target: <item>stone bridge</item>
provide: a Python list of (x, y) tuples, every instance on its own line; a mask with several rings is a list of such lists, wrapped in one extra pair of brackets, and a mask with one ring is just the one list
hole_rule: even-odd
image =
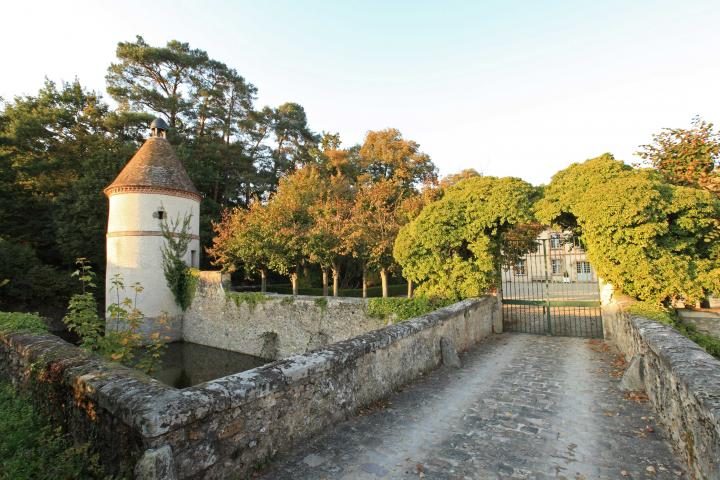
[[(141, 479), (196, 479), (245, 478), (286, 479), (411, 479), (557, 478), (574, 479), (666, 478), (720, 479), (720, 362), (674, 330), (649, 319), (629, 315), (618, 301), (606, 302), (602, 314), (603, 340), (501, 332), (503, 326), (498, 298), (489, 296), (463, 301), (416, 318), (369, 331), (260, 366), (183, 389), (172, 388), (135, 370), (108, 362), (48, 334), (0, 333), (0, 378), (32, 396), (35, 404), (51, 415), (80, 442), (92, 439), (102, 463), (119, 475)], [(293, 336), (277, 328), (288, 346), (307, 348), (319, 323), (331, 338), (336, 326), (324, 316), (341, 309), (363, 331), (362, 306), (325, 304), (293, 298), (292, 312), (303, 321)], [(218, 289), (218, 299), (233, 315), (216, 313), (211, 336), (196, 323), (211, 316), (213, 304), (189, 317), (183, 329), (199, 338), (242, 339), (241, 311)], [(287, 302), (277, 299), (255, 308), (265, 315), (278, 310)], [(317, 310), (313, 320), (299, 313)]]
[(265, 474), (264, 479), (440, 479), (549, 478), (587, 479), (646, 478), (687, 478), (684, 459), (676, 457), (644, 395), (623, 393), (618, 387), (626, 362), (605, 341), (511, 333), (491, 337), (462, 356), (462, 368), (442, 367), (355, 418), (339, 425), (311, 443), (277, 460)]

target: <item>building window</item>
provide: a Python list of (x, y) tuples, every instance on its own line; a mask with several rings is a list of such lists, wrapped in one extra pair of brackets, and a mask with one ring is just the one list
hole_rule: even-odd
[(561, 272), (562, 267), (562, 263), (560, 259), (552, 259), (551, 262), (552, 274), (560, 274)]
[(515, 275), (520, 276), (526, 275), (526, 261), (524, 260), (520, 260), (514, 265), (513, 270)]
[(161, 208), (154, 212), (152, 217), (160, 220), (164, 220), (166, 217), (166, 213), (162, 207)]
[(578, 261), (576, 267), (578, 275), (579, 274), (590, 274), (591, 272), (591, 267), (589, 262), (585, 261)]
[(196, 257), (196, 252), (195, 250), (191, 250), (191, 267), (197, 268)]
[(550, 245), (552, 249), (557, 249), (561, 248), (562, 244), (562, 242), (561, 237), (559, 233), (552, 233), (550, 236)]

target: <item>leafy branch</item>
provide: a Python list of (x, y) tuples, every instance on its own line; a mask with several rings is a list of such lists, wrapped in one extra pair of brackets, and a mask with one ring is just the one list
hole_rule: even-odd
[(162, 248), (162, 264), (167, 284), (173, 295), (177, 304), (185, 311), (192, 301), (195, 285), (195, 278), (190, 269), (185, 262), (185, 257), (192, 238), (190, 232), (190, 225), (193, 214), (186, 214), (181, 222), (179, 215), (174, 219), (163, 220), (160, 225), (162, 234), (165, 239), (165, 243)]

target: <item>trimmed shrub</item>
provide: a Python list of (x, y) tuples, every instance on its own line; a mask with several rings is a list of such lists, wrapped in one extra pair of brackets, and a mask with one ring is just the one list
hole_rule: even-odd
[(390, 319), (394, 322), (401, 321), (417, 317), (451, 304), (455, 302), (451, 300), (443, 299), (429, 299), (424, 297), (409, 298), (373, 298), (369, 299), (367, 307), (367, 313), (371, 316), (385, 320)]

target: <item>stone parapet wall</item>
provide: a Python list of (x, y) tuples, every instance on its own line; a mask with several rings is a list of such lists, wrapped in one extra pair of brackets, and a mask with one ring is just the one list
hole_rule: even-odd
[(69, 432), (75, 441), (81, 443), (91, 441), (99, 453), (101, 462), (121, 478), (131, 475), (135, 464), (147, 447), (141, 425), (144, 410), (148, 408), (148, 399), (162, 397), (165, 392), (173, 390), (140, 372), (117, 364), (107, 362), (51, 334), (0, 334), (0, 380), (12, 383), (17, 390), (29, 396), (35, 408), (47, 415)]
[(267, 294), (264, 300), (247, 302), (241, 293), (233, 299), (234, 294), (222, 280), (220, 272), (201, 272), (192, 304), (184, 314), (182, 327), (183, 337), (185, 341), (272, 359), (276, 359), (303, 353), (383, 327), (385, 323), (380, 319), (370, 317), (366, 312), (366, 301), (359, 298), (319, 297)]
[(137, 371), (106, 362), (50, 335), (0, 335), (0, 378), (11, 381), (32, 396), (35, 403), (48, 412), (54, 411), (76, 439), (92, 439), (101, 452), (103, 463), (115, 466), (119, 473), (134, 466), (136, 478), (224, 478), (230, 476), (242, 478), (256, 466), (280, 451), (286, 450), (387, 395), (399, 387), (438, 366), (449, 349), (466, 350), (490, 334), (501, 313), (495, 296), (463, 301), (420, 317), (366, 333), (307, 354), (292, 357), (182, 390), (168, 387)]
[(720, 311), (680, 309), (677, 312), (680, 320), (686, 324), (692, 325), (699, 331), (720, 339)]
[(649, 399), (657, 413), (658, 419), (670, 435), (673, 446), (685, 459), (694, 478), (711, 479), (720, 479), (720, 362), (694, 343), (670, 327), (648, 319), (628, 314), (624, 308), (632, 300), (620, 298), (609, 302), (603, 307), (603, 320), (605, 328), (605, 338), (614, 343), (629, 359), (637, 355), (641, 356), (642, 381)]
[(150, 433), (152, 447), (171, 446), (175, 464), (180, 478), (221, 478), (231, 473), (238, 475), (246, 474), (258, 463), (298, 443), (389, 394), (395, 389), (438, 366), (442, 360), (441, 340), (445, 339), (462, 352), (492, 332), (493, 322), (500, 314), (496, 297), (487, 298), (467, 300), (414, 319), (376, 330), (304, 355), (298, 355), (254, 369), (183, 390), (181, 395), (164, 403), (147, 425), (152, 427)]

